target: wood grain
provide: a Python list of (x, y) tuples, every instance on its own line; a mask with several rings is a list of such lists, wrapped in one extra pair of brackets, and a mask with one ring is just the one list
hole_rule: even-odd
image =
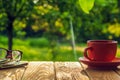
[(55, 75), (54, 70), (54, 66), (53, 62), (30, 62), (27, 69), (26, 70), (22, 80), (54, 80), (55, 76), (53, 75)]
[(91, 80), (120, 80), (120, 76), (113, 70), (97, 70), (88, 68), (86, 65), (82, 64), (84, 68), (84, 69), (88, 75), (90, 79)]
[(79, 63), (77, 62), (55, 62), (55, 66), (56, 76), (56, 80), (89, 80), (89, 79), (82, 69)]
[(6, 69), (0, 70), (0, 80), (21, 80), (23, 75), (24, 75), (25, 67), (20, 67), (22, 68), (16, 68)]
[(82, 64), (82, 67), (79, 62), (44, 62), (46, 61), (42, 62), (38, 61), (39, 62), (29, 62), (28, 66), (26, 67), (15, 68), (0, 70), (0, 80), (120, 80), (120, 68), (116, 70), (97, 70), (89, 69), (87, 66), (87, 65)]

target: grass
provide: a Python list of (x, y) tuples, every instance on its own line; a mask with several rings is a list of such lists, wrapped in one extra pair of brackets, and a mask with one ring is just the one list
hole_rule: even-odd
[[(13, 49), (16, 50), (20, 50), (24, 53), (23, 54), (22, 60), (33, 61), (39, 61), (37, 60), (42, 61), (76, 61), (74, 57), (74, 55), (71, 47), (69, 46), (71, 45), (59, 45), (55, 47), (54, 48), (49, 46), (50, 45), (49, 41), (48, 41), (44, 38), (33, 38), (21, 39), (23, 40), (15, 38), (13, 40)], [(5, 48), (7, 48), (8, 40), (7, 42), (7, 37), (1, 36), (0, 37), (0, 47)], [(79, 50), (75, 51), (77, 52), (77, 57), (78, 57), (82, 56), (82, 52)]]
[[(22, 60), (31, 61), (76, 61), (73, 53), (72, 47), (70, 45), (63, 43), (65, 44), (61, 44), (55, 47), (54, 48), (49, 46), (50, 44), (51, 43), (44, 38), (36, 38), (32, 39), (34, 38), (22, 39), (23, 40), (15, 38), (14, 37), (13, 44), (13, 49), (16, 50), (20, 50), (24, 53), (23, 54)], [(83, 52), (86, 46), (86, 44), (84, 43), (80, 43), (82, 44), (77, 44), (76, 48), (77, 58), (80, 58), (78, 57), (83, 56)], [(7, 37), (1, 36), (0, 37), (0, 47), (5, 48), (7, 48)], [(120, 57), (120, 48), (118, 44), (117, 55), (117, 57)]]

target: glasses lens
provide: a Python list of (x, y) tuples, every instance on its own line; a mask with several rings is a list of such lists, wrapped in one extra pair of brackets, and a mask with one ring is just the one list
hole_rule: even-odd
[(13, 60), (18, 61), (22, 60), (21, 59), (21, 52), (19, 51), (12, 51), (12, 56)]
[(0, 59), (5, 59), (7, 52), (5, 49), (1, 49), (0, 47)]

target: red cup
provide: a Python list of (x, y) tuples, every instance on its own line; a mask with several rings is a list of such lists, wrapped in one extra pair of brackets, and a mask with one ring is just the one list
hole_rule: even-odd
[(110, 61), (114, 59), (116, 55), (117, 47), (117, 41), (111, 40), (88, 40), (87, 43), (88, 47), (86, 49), (85, 47), (84, 53), (84, 57), (90, 60), (95, 61)]

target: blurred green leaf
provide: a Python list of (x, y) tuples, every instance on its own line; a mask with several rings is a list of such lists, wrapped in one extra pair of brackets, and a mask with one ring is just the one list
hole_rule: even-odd
[(94, 4), (94, 1), (96, 0), (79, 0), (79, 3), (82, 9), (85, 13), (89, 14), (89, 11), (93, 8)]

